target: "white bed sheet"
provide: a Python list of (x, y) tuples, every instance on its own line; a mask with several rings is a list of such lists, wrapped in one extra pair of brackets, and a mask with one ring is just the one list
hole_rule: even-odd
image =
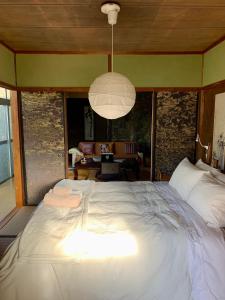
[(82, 181), (62, 180), (58, 185), (69, 185), (74, 189), (82, 191), (83, 196), (81, 208), (75, 209), (46, 207), (41, 203), (21, 235), (16, 240), (0, 263), (0, 300), (22, 300), (30, 299), (39, 300), (43, 299), (54, 300), (63, 299), (108, 300), (133, 299), (150, 300), (200, 300), (225, 299), (225, 244), (221, 231), (207, 227), (202, 220), (187, 203), (180, 199), (177, 193), (167, 183), (133, 182), (109, 182), (103, 183), (88, 181)]

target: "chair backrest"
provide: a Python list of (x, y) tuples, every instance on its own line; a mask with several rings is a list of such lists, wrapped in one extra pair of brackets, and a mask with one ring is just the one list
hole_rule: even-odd
[(120, 168), (119, 164), (120, 166), (120, 164), (115, 162), (111, 163), (102, 162), (101, 165), (101, 174), (119, 174)]

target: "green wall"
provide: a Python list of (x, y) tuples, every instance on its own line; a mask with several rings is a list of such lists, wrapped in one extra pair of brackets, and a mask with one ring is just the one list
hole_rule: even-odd
[(62, 54), (19, 54), (16, 56), (17, 76), (17, 82), (19, 87), (84, 87), (89, 86), (94, 79), (99, 75), (107, 71), (108, 59), (106, 55), (84, 55)]
[(210, 50), (204, 54), (204, 58), (203, 77), (203, 86), (211, 84), (225, 79), (225, 41), (224, 41)]
[(121, 55), (115, 57), (114, 70), (123, 74), (127, 76), (132, 82), (136, 87), (197, 87), (201, 86), (202, 74), (202, 55), (133, 55)]
[(14, 57), (14, 53), (8, 49), (4, 46), (0, 44), (0, 81), (11, 85), (15, 85), (16, 83), (15, 74)]
[[(107, 72), (108, 64), (108, 59), (106, 55), (83, 55), (31, 54), (17, 54), (16, 58), (17, 66), (17, 78), (18, 86), (23, 87), (84, 87), (88, 87), (97, 76), (103, 73)], [(131, 80), (136, 87), (197, 87), (201, 86), (202, 63), (202, 55), (120, 55), (114, 57), (114, 71), (123, 73)]]
[[(208, 85), (225, 79), (225, 41), (224, 41), (207, 52), (203, 55), (119, 55), (114, 57), (114, 71), (119, 72), (127, 76), (133, 83), (137, 87), (198, 87)], [(18, 87), (88, 87), (97, 76), (108, 71), (108, 60), (107, 55), (86, 55), (64, 54), (16, 54), (17, 80)], [(0, 81), (16, 86), (16, 81), (14, 61), (14, 53), (4, 46), (0, 44)]]

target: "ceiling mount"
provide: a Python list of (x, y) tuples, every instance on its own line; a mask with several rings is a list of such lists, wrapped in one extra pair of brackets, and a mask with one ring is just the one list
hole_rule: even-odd
[(108, 2), (110, 3), (104, 3), (101, 7), (101, 12), (108, 15), (108, 23), (111, 25), (115, 25), (117, 22), (118, 13), (120, 10), (120, 5), (119, 5), (116, 3)]

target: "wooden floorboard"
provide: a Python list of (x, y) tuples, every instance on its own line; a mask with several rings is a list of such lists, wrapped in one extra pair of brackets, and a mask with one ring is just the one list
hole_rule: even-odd
[(0, 237), (0, 260), (8, 246), (15, 240), (15, 237)]

